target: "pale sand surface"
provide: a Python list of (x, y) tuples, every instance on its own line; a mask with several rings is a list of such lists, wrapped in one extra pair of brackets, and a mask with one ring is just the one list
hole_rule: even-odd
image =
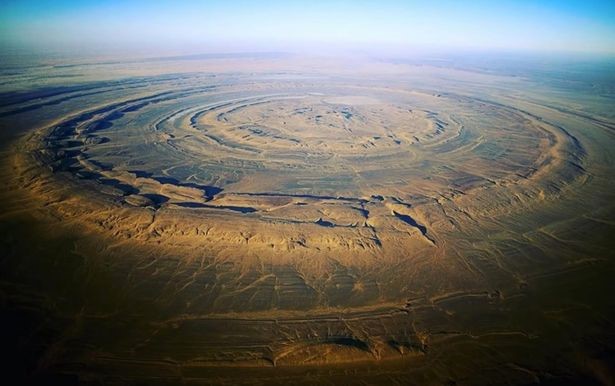
[(43, 67), (3, 77), (4, 102), (0, 107), (0, 124), (5, 140), (1, 155), (3, 260), (1, 286), (4, 311), (18, 373), (34, 378), (126, 383), (295, 383), (343, 382), (439, 384), (450, 382), (476, 384), (550, 382), (603, 382), (613, 379), (613, 267), (615, 123), (607, 115), (590, 114), (567, 102), (573, 90), (558, 91), (523, 78), (427, 66), (308, 58), (269, 58), (73, 65), (69, 82), (64, 67)]

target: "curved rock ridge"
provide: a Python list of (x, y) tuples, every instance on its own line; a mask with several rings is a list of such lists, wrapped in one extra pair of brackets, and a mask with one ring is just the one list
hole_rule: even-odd
[[(346, 264), (413, 257), (423, 250), (438, 249), (438, 239), (455, 227), (456, 221), (430, 208), (445, 199), (485, 194), (493, 198), (491, 204), (454, 209), (467, 214), (479, 211), (495, 213), (510, 202), (508, 196), (520, 188), (526, 196), (547, 197), (583, 174), (581, 145), (565, 131), (536, 116), (513, 107), (449, 93), (438, 94), (421, 91), (360, 86), (260, 81), (243, 88), (231, 78), (224, 84), (177, 87), (88, 109), (38, 132), (38, 137), (28, 145), (38, 162), (78, 188), (89, 187), (92, 194), (121, 208), (147, 208), (157, 218), (138, 239), (160, 238), (162, 234), (193, 234), (195, 229), (207, 227), (209, 236), (187, 240), (185, 244), (234, 249), (237, 256), (256, 252), (277, 257), (273, 261), (289, 261), (293, 255), (319, 255), (325, 260), (336, 251), (354, 256), (343, 258)], [(182, 216), (182, 221), (163, 231), (150, 231), (166, 217)], [(570, 164), (561, 163), (568, 156)]]
[[(88, 302), (74, 319), (88, 328), (75, 332), (74, 367), (86, 363), (99, 373), (124, 367), (155, 372), (179, 368), (196, 373), (222, 367), (254, 368), (384, 362), (443, 366), (437, 361), (458, 343), (467, 353), (480, 352), (493, 343), (535, 350), (540, 339), (520, 315), (538, 302), (549, 303), (531, 291), (554, 276), (582, 271), (609, 252), (592, 240), (593, 232), (608, 223), (610, 142), (608, 124), (556, 108), (536, 97), (525, 101), (493, 89), (488, 81), (475, 81), (470, 88), (436, 78), (402, 81), (389, 77), (247, 74), (224, 73), (212, 75), (188, 74), (146, 77), (44, 95), (36, 101), (22, 101), (0, 111), (0, 118), (41, 110), (47, 113), (10, 154), (3, 171), (22, 204), (54, 234), (63, 234), (86, 278), (81, 285)], [(565, 307), (535, 317), (548, 326)], [(85, 357), (80, 347), (96, 347)]]

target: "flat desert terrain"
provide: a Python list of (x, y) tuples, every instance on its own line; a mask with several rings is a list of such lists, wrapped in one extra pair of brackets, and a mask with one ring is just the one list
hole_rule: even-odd
[(117, 62), (79, 62), (67, 65), (47, 64), (0, 72), (0, 179), (0, 291), (4, 364), (20, 380), (74, 384), (388, 384), (613, 384), (615, 380), (615, 145), (614, 82), (572, 76), (555, 68), (549, 77), (534, 69), (513, 71), (422, 63), (299, 57), (288, 55), (229, 56)]

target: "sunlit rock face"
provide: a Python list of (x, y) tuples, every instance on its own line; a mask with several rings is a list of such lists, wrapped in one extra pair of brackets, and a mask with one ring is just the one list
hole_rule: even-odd
[[(351, 72), (342, 65), (311, 66), (294, 60), (249, 62), (234, 59), (221, 68), (215, 61), (197, 62), (200, 71), (182, 71), (155, 63), (146, 77), (124, 77), (132, 65), (114, 64), (110, 81), (88, 77), (79, 87), (47, 87), (14, 92), (0, 112), (1, 128), (20, 131), (2, 157), (6, 224), (36, 224), (33, 236), (43, 253), (24, 241), (29, 227), (10, 227), (12, 252), (6, 260), (6, 284), (17, 282), (56, 301), (53, 307), (33, 296), (36, 309), (47, 309), (58, 324), (47, 327), (58, 333), (75, 320), (79, 324), (41, 371), (100, 379), (103, 375), (155, 378), (177, 366), (199, 378), (235, 376), (233, 368), (256, 369), (255, 377), (269, 378), (266, 368), (339, 364), (343, 367), (320, 367), (313, 376), (327, 378), (351, 368), (360, 375), (365, 363), (403, 382), (417, 372), (436, 380), (449, 380), (475, 372), (476, 367), (513, 365), (487, 378), (524, 382), (543, 375), (531, 372), (573, 336), (567, 328), (553, 332), (553, 326), (566, 319), (602, 335), (597, 315), (612, 317), (613, 301), (603, 299), (612, 267), (613, 196), (613, 122), (607, 117), (580, 111), (565, 97), (525, 79), (438, 68), (369, 64)], [(561, 354), (562, 366), (549, 370), (558, 377), (569, 366), (580, 366), (575, 355)], [(578, 291), (589, 280), (596, 284), (593, 292)], [(36, 338), (53, 344), (56, 334)], [(591, 356), (592, 346), (579, 349)]]

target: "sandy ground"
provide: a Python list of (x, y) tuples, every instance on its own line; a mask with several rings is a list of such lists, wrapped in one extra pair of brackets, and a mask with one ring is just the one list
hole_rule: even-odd
[(5, 143), (1, 156), (2, 178), (2, 307), (15, 376), (33, 380), (133, 383), (295, 383), (343, 382), (440, 384), (450, 382), (475, 384), (587, 382), (610, 384), (613, 380), (613, 240), (613, 122), (605, 115), (591, 115), (559, 98), (547, 82), (541, 86), (521, 78), (426, 66), (281, 57), (144, 63), (76, 64), (68, 68), (76, 76), (67, 81), (65, 67), (36, 67), (18, 75), (5, 75), (0, 121)]

